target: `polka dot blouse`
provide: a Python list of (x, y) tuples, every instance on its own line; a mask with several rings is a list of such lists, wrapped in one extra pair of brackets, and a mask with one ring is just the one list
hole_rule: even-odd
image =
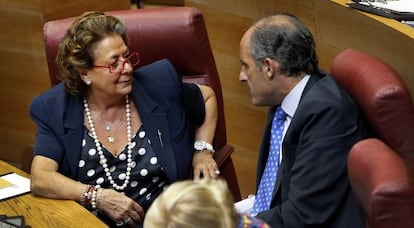
[[(167, 178), (160, 163), (158, 162), (158, 158), (152, 148), (151, 143), (145, 132), (143, 125), (142, 125), (132, 140), (133, 147), (132, 150), (132, 166), (129, 183), (123, 191), (126, 195), (138, 202), (146, 211), (152, 202), (163, 190), (167, 184)], [(93, 185), (99, 185), (104, 188), (112, 188), (112, 187), (105, 175), (105, 171), (99, 161), (99, 156), (94, 141), (87, 128), (85, 127), (82, 145), (82, 152), (78, 167), (77, 177), (80, 182)], [(127, 145), (124, 149), (118, 156), (114, 156), (105, 148), (101, 144), (103, 151), (105, 157), (113, 179), (117, 185), (123, 185), (126, 176), (127, 160)]]

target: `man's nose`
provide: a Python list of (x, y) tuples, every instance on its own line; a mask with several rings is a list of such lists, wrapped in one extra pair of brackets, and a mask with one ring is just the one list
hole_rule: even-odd
[(247, 77), (245, 72), (241, 71), (240, 70), (239, 76), (239, 80), (243, 82), (247, 80)]

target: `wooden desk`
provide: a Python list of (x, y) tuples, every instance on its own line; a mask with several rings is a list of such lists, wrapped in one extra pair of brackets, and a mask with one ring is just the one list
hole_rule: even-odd
[(352, 1), (348, 0), (333, 0), (327, 1), (315, 0), (315, 23), (318, 29), (317, 31), (318, 43), (320, 47), (319, 55), (326, 65), (325, 69), (329, 70), (330, 65), (330, 61), (336, 54), (345, 49), (350, 48), (360, 50), (377, 57), (390, 65), (399, 73), (411, 92), (412, 97), (414, 100), (414, 67), (412, 60), (414, 49), (414, 29), (406, 24), (403, 24), (395, 20), (360, 11), (347, 7), (345, 4)]
[[(0, 201), (0, 214), (5, 214), (9, 216), (24, 215), (26, 224), (34, 228), (41, 227), (92, 227), (96, 228), (108, 226), (100, 220), (94, 215), (73, 200), (58, 200), (36, 197), (30, 193), (3, 201)], [(14, 172), (25, 177), (29, 177), (28, 174), (1, 160), (0, 161), (0, 175), (10, 172)]]

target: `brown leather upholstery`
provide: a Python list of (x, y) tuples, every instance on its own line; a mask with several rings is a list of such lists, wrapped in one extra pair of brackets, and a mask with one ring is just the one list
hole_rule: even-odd
[[(221, 171), (221, 175), (226, 179), (233, 193), (235, 200), (239, 200), (241, 196), (232, 160), (230, 156), (234, 149), (232, 145), (227, 144), (226, 137), (226, 132), (221, 85), (211, 49), (207, 32), (205, 26), (203, 17), (200, 11), (195, 8), (189, 7), (170, 7), (166, 8), (153, 8), (132, 10), (112, 11), (106, 13), (120, 18), (127, 24), (127, 34), (129, 38), (129, 47), (131, 52), (139, 51), (141, 58), (140, 66), (145, 65), (160, 59), (165, 58), (169, 59), (183, 76), (184, 81), (208, 85), (213, 88), (216, 94), (218, 103), (218, 123), (213, 145), (216, 149), (215, 158), (219, 165)], [(66, 18), (47, 22), (44, 27), (44, 35), (47, 59), (51, 83), (53, 86), (59, 82), (56, 76), (57, 70), (55, 61), (58, 43), (66, 30), (70, 25), (74, 18)]]
[(341, 86), (350, 93), (359, 104), (375, 134), (375, 138), (366, 139), (359, 142), (351, 149), (348, 162), (348, 170), (353, 191), (366, 217), (369, 226), (375, 228), (389, 227), (396, 228), (414, 227), (414, 109), (410, 94), (404, 83), (396, 71), (380, 60), (363, 52), (349, 49), (339, 54), (334, 60), (331, 67), (331, 73)]

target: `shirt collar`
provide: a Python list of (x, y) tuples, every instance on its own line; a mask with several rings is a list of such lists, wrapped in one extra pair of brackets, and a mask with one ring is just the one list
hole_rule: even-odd
[(281, 106), (282, 108), (289, 117), (292, 118), (295, 113), (300, 101), (302, 94), (307, 83), (310, 77), (310, 75), (305, 75), (287, 95), (283, 100)]

